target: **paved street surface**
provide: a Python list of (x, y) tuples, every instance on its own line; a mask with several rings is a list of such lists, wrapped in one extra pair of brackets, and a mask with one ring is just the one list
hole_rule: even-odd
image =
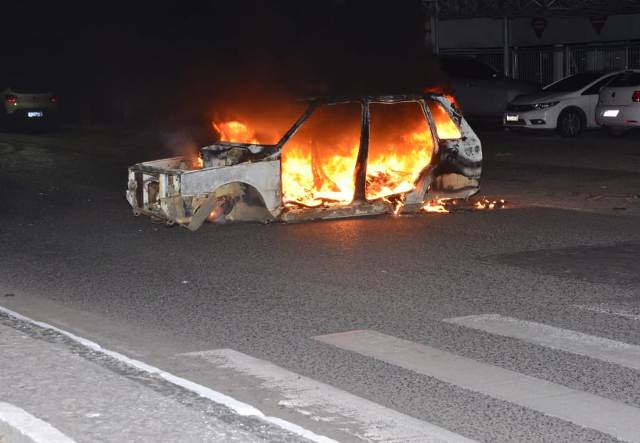
[(232, 442), (299, 441), (279, 428), (251, 419), (246, 419), (219, 405), (204, 401), (196, 395), (179, 389), (175, 386), (69, 341), (59, 334), (2, 316), (0, 330), (3, 351), (1, 380), (3, 401), (19, 405), (39, 417), (49, 419), (79, 441), (133, 441), (140, 442), (163, 441), (227, 441)]
[(537, 135), (485, 130), (480, 133), (486, 158), (481, 192), (490, 198), (507, 198), (507, 209), (395, 217), (378, 217), (295, 224), (206, 224), (196, 233), (134, 217), (124, 198), (127, 165), (168, 154), (159, 147), (168, 134), (118, 134), (87, 128), (48, 134), (0, 134), (0, 308), (0, 401), (24, 410), (75, 442), (130, 441), (178, 442), (224, 441), (575, 442), (640, 441), (640, 133), (616, 139), (596, 131), (568, 141), (551, 134)]

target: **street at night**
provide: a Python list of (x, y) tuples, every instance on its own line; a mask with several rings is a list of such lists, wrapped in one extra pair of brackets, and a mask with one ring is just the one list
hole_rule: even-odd
[[(394, 97), (355, 92), (362, 106), (346, 202), (334, 197), (344, 190), (315, 145), (321, 134), (310, 132), (310, 188), (295, 196), (285, 180), (297, 127), (277, 142), (266, 142), (259, 126), (247, 139), (228, 139), (220, 126), (242, 120), (220, 120), (223, 99), (199, 96), (191, 110), (178, 106), (145, 122), (127, 123), (125, 113), (82, 115), (82, 107), (65, 106), (64, 92), (50, 98), (48, 107), (61, 102), (60, 119), (51, 127), (4, 127), (0, 133), (0, 443), (143, 442), (593, 442), (640, 441), (640, 132), (558, 115), (558, 128), (530, 129), (521, 115), (509, 125), (508, 112), (526, 113), (524, 105), (510, 102), (498, 119), (466, 114), (454, 91), (417, 91), (423, 95)], [(412, 177), (408, 187), (371, 197), (374, 179), (396, 177), (391, 167), (376, 176), (360, 164), (363, 157), (372, 168), (376, 145), (369, 141), (369, 105), (372, 140), (376, 140), (376, 106), (401, 106), (418, 102), (425, 130), (429, 166), (397, 177)], [(214, 189), (192, 197), (185, 177), (265, 164), (277, 165), (277, 201), (273, 209), (264, 191), (259, 200), (274, 217), (256, 222), (234, 221)], [(476, 10), (457, 16), (441, 1), (441, 48), (446, 48), (447, 24), (479, 18)], [(181, 155), (197, 158), (199, 166), (148, 167), (142, 163)], [(481, 177), (463, 151), (477, 140)], [(546, 98), (529, 112), (561, 106), (562, 98)], [(603, 12), (640, 21), (632, 9), (607, 10)], [(597, 75), (580, 87), (611, 87)], [(208, 221), (192, 230), (199, 209), (206, 208)], [(443, 135), (439, 115), (445, 115), (455, 135)], [(323, 9), (335, 14), (351, 2), (343, 0)], [(550, 9), (541, 14), (551, 22), (566, 17)], [(162, 194), (180, 178), (182, 194)], [(17, 107), (24, 98), (13, 91), (5, 101)], [(41, 118), (49, 112), (27, 109), (27, 118)], [(322, 32), (311, 39), (317, 52), (323, 47)], [(269, 181), (247, 172), (243, 183)], [(274, 15), (296, 21), (283, 5)], [(627, 45), (637, 51), (640, 35), (632, 34)], [(130, 99), (142, 109), (150, 104), (140, 95)], [(313, 220), (286, 218), (307, 211)], [(332, 180), (332, 194), (317, 183)], [(617, 73), (627, 79), (632, 65)], [(311, 101), (310, 113), (325, 102)], [(525, 75), (509, 66), (516, 80)], [(180, 215), (168, 203), (180, 202)], [(396, 19), (411, 10), (395, 10)]]
[[(614, 441), (612, 428), (591, 429), (591, 419), (604, 413), (597, 405), (581, 420), (564, 420), (549, 413), (494, 398), (490, 380), (479, 390), (406, 368), (402, 364), (340, 349), (316, 338), (330, 334), (369, 330), (450, 353), (461, 359), (449, 370), (462, 369), (467, 361), (536, 378), (634, 410), (639, 405), (638, 346), (630, 348), (628, 364), (621, 366), (607, 353), (610, 343), (590, 351), (558, 349), (553, 342), (580, 333), (631, 345), (640, 343), (640, 308), (638, 304), (640, 235), (637, 215), (639, 200), (625, 184), (638, 184), (640, 167), (636, 138), (627, 138), (616, 156), (599, 148), (607, 136), (595, 134), (598, 143), (571, 152), (584, 163), (568, 172), (563, 157), (550, 149), (533, 156), (529, 150), (508, 147), (530, 142), (520, 135), (487, 130), (484, 139), (505, 141), (485, 142), (485, 187), (509, 199), (505, 209), (351, 219), (289, 224), (206, 224), (196, 233), (133, 216), (122, 194), (122, 170), (138, 156), (146, 141), (86, 130), (48, 135), (2, 135), (3, 186), (12, 192), (3, 199), (2, 260), (2, 307), (59, 327), (111, 349), (257, 407), (267, 415), (279, 417), (339, 441), (356, 441), (358, 435), (385, 440), (394, 433), (366, 420), (366, 411), (350, 411), (349, 394), (402, 414), (397, 426), (408, 433), (403, 420), (418, 419), (478, 441), (546, 440), (548, 436), (577, 441)], [(3, 349), (36, 338), (34, 345), (55, 350), (44, 362), (37, 353), (13, 356), (12, 371), (3, 371), (2, 398), (26, 405), (73, 433), (83, 421), (95, 422), (95, 433), (108, 431), (114, 440), (144, 437), (142, 429), (115, 426), (116, 417), (136, 412), (70, 402), (69, 398), (98, 396), (94, 386), (73, 383), (60, 393), (58, 377), (68, 369), (62, 355), (78, 353), (60, 337), (2, 314)], [(236, 366), (215, 355), (222, 350), (232, 350), (340, 390), (336, 397), (317, 403), (312, 395), (280, 383), (260, 363)], [(451, 319), (491, 314), (555, 328), (548, 338), (534, 332), (524, 337), (482, 331)], [(152, 386), (148, 395), (162, 395), (183, 409), (192, 402), (177, 393)], [(562, 195), (559, 190), (587, 180), (584, 195)], [(535, 142), (558, 148), (565, 142), (559, 136), (536, 137)], [(129, 384), (140, 376), (125, 372), (117, 375)], [(426, 441), (419, 424), (414, 441)], [(162, 432), (179, 425), (163, 421)], [(86, 365), (108, 365), (95, 357)], [(84, 414), (98, 411), (100, 418), (87, 419)], [(37, 379), (40, 390), (28, 389)], [(200, 415), (206, 405), (194, 404)]]

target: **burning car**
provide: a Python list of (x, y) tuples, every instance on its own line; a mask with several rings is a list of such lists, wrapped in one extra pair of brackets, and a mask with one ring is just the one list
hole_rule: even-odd
[(308, 99), (306, 110), (282, 135), (252, 127), (251, 122), (238, 120), (214, 121), (213, 125), (222, 141), (201, 148), (198, 155), (177, 157), (140, 163), (129, 168), (126, 197), (136, 215), (145, 214), (170, 224), (178, 224), (195, 231), (207, 220), (218, 222), (237, 220), (272, 221), (296, 221), (359, 216), (388, 213), (394, 214), (418, 212), (437, 199), (467, 198), (478, 192), (482, 161), (481, 143), (465, 119), (445, 95), (430, 93), (397, 95), (319, 98)]

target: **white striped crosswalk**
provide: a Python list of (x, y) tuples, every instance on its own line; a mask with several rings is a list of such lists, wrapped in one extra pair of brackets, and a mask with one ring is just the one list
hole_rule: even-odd
[(640, 321), (640, 307), (636, 306), (626, 306), (622, 304), (614, 303), (608, 302), (610, 303), (580, 304), (573, 305), (575, 308), (600, 314), (625, 318), (634, 321)]
[[(98, 344), (53, 326), (37, 321), (0, 307), (13, 319), (55, 332), (82, 346), (131, 368), (157, 379), (226, 406), (240, 415), (263, 420), (303, 439), (320, 442), (347, 441), (390, 442), (471, 442), (478, 440), (520, 441), (532, 431), (536, 433), (534, 440), (551, 441), (609, 441), (603, 433), (614, 439), (640, 443), (640, 409), (631, 395), (624, 398), (626, 402), (614, 400), (619, 394), (613, 389), (607, 398), (415, 342), (370, 330), (355, 330), (312, 337), (318, 342), (381, 361), (391, 366), (371, 365), (371, 369), (392, 378), (398, 373), (406, 384), (406, 374), (393, 370), (392, 365), (449, 384), (459, 398), (432, 408), (436, 416), (454, 415), (444, 419), (445, 427), (421, 419), (420, 401), (410, 410), (409, 403), (394, 409), (341, 389), (301, 375), (267, 361), (228, 348), (177, 355), (204, 359), (204, 366), (181, 366), (181, 371), (215, 367), (211, 384), (224, 388), (220, 391), (104, 348)], [(569, 354), (576, 354), (636, 371), (640, 371), (640, 346), (535, 322), (494, 314), (483, 314), (444, 319), (443, 322), (460, 327), (459, 332), (478, 330), (496, 337), (506, 337)], [(498, 416), (486, 421), (487, 408), (469, 408), (458, 415), (458, 407), (466, 402), (466, 395), (472, 401), (499, 403)], [(349, 370), (368, 368), (363, 359), (341, 361), (348, 353), (335, 351), (333, 364)], [(533, 411), (547, 415), (545, 423), (520, 419), (531, 415)], [(420, 387), (414, 380), (405, 393), (419, 400)], [(225, 394), (229, 390), (249, 397), (240, 400)], [(270, 416), (254, 406), (255, 401), (269, 408)], [(495, 429), (491, 422), (495, 418), (505, 421)], [(637, 382), (623, 385), (637, 391)], [(229, 427), (220, 432), (237, 432)], [(21, 371), (8, 371), (15, 375)], [(484, 413), (485, 419), (477, 420)]]
[(640, 370), (640, 346), (634, 345), (534, 322), (521, 320), (496, 314), (485, 314), (451, 318), (443, 321), (498, 335), (515, 338), (531, 343), (612, 363), (633, 369)]
[(278, 405), (295, 410), (317, 421), (332, 423), (342, 430), (361, 437), (366, 441), (385, 442), (432, 442), (469, 443), (473, 441), (462, 436), (426, 422), (398, 412), (331, 386), (297, 374), (270, 363), (230, 349), (224, 349), (187, 354), (202, 357), (218, 368), (228, 368), (258, 379), (262, 388), (277, 392), (281, 398)]
[(535, 410), (551, 416), (557, 417), (583, 427), (597, 430), (627, 441), (640, 441), (640, 409), (615, 401), (533, 377), (525, 375), (413, 342), (382, 334), (375, 331), (361, 330), (315, 337), (319, 341), (411, 370), (463, 388)]
[[(316, 341), (365, 356), (439, 380), (459, 388), (481, 394), (504, 403), (505, 407), (516, 405), (535, 411), (584, 429), (597, 431), (618, 439), (631, 442), (640, 442), (640, 408), (623, 402), (593, 394), (529, 375), (523, 374), (435, 348), (370, 330), (355, 330), (313, 337)], [(456, 433), (456, 429), (446, 429), (384, 406), (335, 387), (295, 373), (266, 361), (229, 349), (221, 349), (188, 354), (203, 358), (217, 369), (228, 370), (254, 380), (253, 384), (268, 393), (269, 398), (279, 399), (277, 405), (299, 414), (302, 419), (335, 427), (338, 433), (331, 435), (339, 440), (341, 433), (351, 436), (353, 440), (417, 442), (468, 442), (479, 436), (470, 435), (468, 425), (463, 435)], [(579, 355), (640, 371), (640, 346), (535, 322), (527, 321), (496, 314), (483, 314), (445, 319), (443, 321), (463, 328), (479, 330), (493, 335), (513, 338), (542, 347)]]

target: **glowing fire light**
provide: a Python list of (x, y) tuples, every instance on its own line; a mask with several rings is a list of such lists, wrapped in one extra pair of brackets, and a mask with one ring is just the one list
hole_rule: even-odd
[(445, 98), (455, 107), (457, 111), (460, 111), (460, 106), (453, 94), (453, 89), (449, 86), (437, 86), (433, 87), (425, 88), (424, 92), (433, 94), (437, 94), (441, 95)]
[(203, 158), (199, 154), (199, 153), (194, 151), (183, 156), (180, 162), (179, 169), (189, 170), (202, 169), (204, 165), (203, 162)]
[(506, 207), (506, 202), (504, 199), (494, 200), (490, 200), (486, 198), (482, 198), (484, 199), (475, 202), (474, 207), (476, 209), (487, 209), (491, 210), (494, 209), (498, 209)]
[[(354, 198), (357, 160), (360, 143), (360, 105), (355, 103), (318, 108), (285, 145), (281, 155), (281, 173), (283, 200), (286, 207), (328, 207), (350, 204)], [(418, 102), (370, 105), (371, 114), (369, 144), (366, 168), (365, 198), (370, 201), (381, 199), (393, 205), (395, 215), (399, 213), (404, 205), (404, 194), (413, 190), (417, 179), (430, 163), (435, 144), (430, 129)], [(264, 143), (262, 135), (257, 136), (254, 128), (238, 120), (211, 122), (223, 141), (257, 144)], [(437, 102), (429, 102), (429, 108), (434, 120), (438, 137), (442, 139), (461, 138), (460, 130), (442, 105)], [(266, 128), (261, 128), (259, 134), (263, 134)]]
[[(344, 205), (352, 201), (355, 189), (355, 170), (360, 138), (359, 107), (345, 106), (320, 109), (312, 116), (284, 148), (282, 158), (282, 180), (284, 200), (288, 206), (304, 205), (310, 207)], [(417, 103), (404, 103), (391, 106), (380, 104), (371, 104), (370, 134), (365, 191), (365, 198), (370, 201), (391, 196), (397, 196), (413, 190), (415, 181), (430, 161), (434, 145), (429, 128)], [(403, 205), (401, 198), (395, 197), (391, 200), (397, 214)]]
[[(313, 140), (308, 140), (308, 144), (299, 144), (291, 143), (283, 150), (282, 159), (282, 185), (284, 201), (287, 206), (295, 206), (299, 205), (311, 207), (342, 205), (350, 203), (353, 197), (354, 187), (354, 171), (358, 149), (357, 143), (350, 149), (343, 145), (335, 146), (338, 153), (334, 155), (322, 156)], [(340, 155), (340, 151), (347, 153)]]
[(246, 124), (236, 120), (230, 120), (232, 121), (220, 122), (221, 123), (212, 122), (213, 127), (220, 135), (220, 139), (224, 141), (238, 143), (259, 144), (259, 142), (254, 131), (247, 126)]
[(444, 198), (440, 198), (440, 199), (428, 201), (422, 208), (423, 211), (428, 212), (443, 213), (447, 213), (451, 212), (445, 207), (445, 205), (448, 199)]
[(399, 194), (393, 198), (387, 197), (383, 197), (382, 200), (392, 205), (393, 207), (393, 215), (395, 216), (399, 215), (400, 212), (405, 205), (405, 201), (406, 195), (404, 194)]
[(437, 134), (440, 139), (457, 139), (461, 138), (461, 134), (460, 130), (451, 117), (444, 108), (441, 103), (429, 100), (428, 105), (436, 125)]
[(458, 110), (460, 110), (460, 108), (459, 104), (456, 99), (453, 95), (445, 94), (443, 96)]

